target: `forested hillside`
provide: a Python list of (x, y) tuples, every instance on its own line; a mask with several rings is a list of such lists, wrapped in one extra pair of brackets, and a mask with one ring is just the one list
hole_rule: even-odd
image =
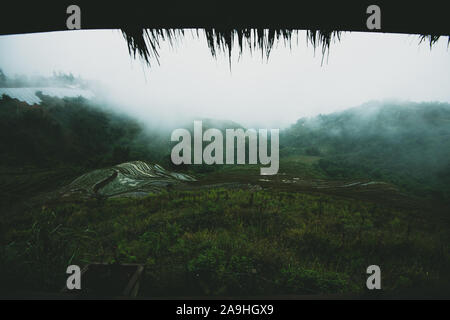
[(1, 160), (2, 165), (22, 165), (26, 164), (41, 167), (60, 165), (79, 165), (85, 167), (98, 167), (115, 164), (130, 160), (140, 160), (160, 161), (163, 155), (163, 143), (168, 148), (167, 141), (161, 141), (160, 134), (151, 134), (151, 129), (145, 130), (137, 121), (126, 116), (117, 114), (94, 105), (88, 100), (81, 98), (67, 98), (61, 99), (47, 96), (39, 95), (43, 102), (33, 106), (5, 96), (0, 101), (0, 139), (3, 145)]
[(450, 197), (450, 105), (443, 103), (370, 103), (365, 105), (342, 112), (310, 118), (303, 118), (282, 133), (280, 139), (281, 157), (296, 154), (301, 154), (320, 157), (315, 166), (332, 178), (365, 177), (392, 182), (408, 191), (444, 199)]

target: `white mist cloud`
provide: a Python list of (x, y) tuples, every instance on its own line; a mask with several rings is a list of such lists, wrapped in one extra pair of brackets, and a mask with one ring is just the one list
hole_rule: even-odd
[(71, 31), (24, 35), (0, 36), (0, 66), (6, 74), (50, 75), (55, 71), (69, 72), (86, 79), (99, 81), (104, 89), (104, 95), (120, 109), (145, 121), (160, 123), (171, 120), (190, 120), (194, 118), (206, 117), (232, 120), (248, 126), (280, 127), (295, 122), (299, 117), (331, 112), (355, 106), (371, 100), (395, 99), (417, 101), (450, 101), (450, 54), (447, 48), (447, 39), (440, 40), (431, 51), (426, 43), (418, 45), (419, 38), (415, 36), (392, 34), (360, 33), (345, 33), (340, 41), (331, 45), (328, 60), (326, 56), (323, 65), (321, 52), (307, 45), (304, 32), (299, 35), (299, 46), (294, 43), (291, 50), (280, 43), (272, 52), (268, 62), (262, 59), (260, 54), (246, 52), (239, 60), (235, 54), (230, 72), (227, 54), (219, 55), (217, 60), (212, 58), (202, 34), (199, 39), (187, 32), (187, 36), (179, 42), (175, 49), (164, 43), (160, 51), (160, 66), (155, 64), (150, 68), (129, 56), (126, 43), (118, 30), (95, 30), (91, 31)]

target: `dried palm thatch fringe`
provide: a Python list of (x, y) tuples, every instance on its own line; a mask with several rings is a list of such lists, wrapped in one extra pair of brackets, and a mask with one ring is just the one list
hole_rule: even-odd
[[(439, 35), (420, 35), (420, 39), (419, 43), (421, 43), (425, 41), (428, 41), (430, 46), (430, 48), (439, 40), (441, 36)], [(450, 44), (450, 34), (448, 37), (448, 41), (447, 46), (449, 46)]]
[[(244, 48), (247, 46), (251, 53), (260, 51), (262, 57), (268, 59), (273, 47), (278, 41), (283, 40), (285, 45), (291, 46), (294, 35), (298, 36), (298, 30), (284, 29), (265, 29), (259, 28), (249, 29), (215, 29), (203, 29), (207, 43), (213, 57), (217, 57), (217, 54), (221, 52), (228, 55), (230, 66), (231, 68), (231, 58), (234, 45), (236, 40), (238, 45), (239, 57), (243, 52)], [(181, 29), (145, 29), (141, 28), (129, 29), (122, 29), (123, 35), (127, 42), (130, 54), (133, 58), (140, 57), (149, 67), (154, 59), (159, 65), (159, 52), (161, 41), (168, 41), (171, 46), (185, 35), (185, 30)], [(341, 32), (337, 31), (309, 30), (307, 33), (307, 40), (315, 48), (320, 46), (323, 57), (328, 50), (331, 43), (334, 39), (340, 40), (340, 36)], [(195, 34), (200, 37), (199, 29)]]
[[(278, 41), (283, 40), (285, 45), (291, 46), (294, 35), (298, 36), (298, 30), (286, 29), (269, 29), (255, 28), (233, 29), (224, 29), (213, 28), (209, 29), (203, 29), (207, 43), (213, 57), (216, 57), (219, 52), (227, 54), (231, 69), (231, 60), (233, 48), (237, 42), (240, 57), (246, 45), (251, 53), (258, 50), (261, 52), (261, 56), (268, 59), (273, 47)], [(184, 37), (186, 31), (182, 29), (163, 29), (128, 28), (122, 29), (122, 33), (127, 42), (130, 55), (134, 58), (139, 57), (150, 67), (153, 59), (159, 64), (159, 51), (161, 41), (168, 41), (171, 46), (178, 40)], [(314, 49), (320, 48), (322, 55), (322, 62), (326, 53), (329, 53), (330, 43), (336, 40), (340, 41), (342, 31), (328, 30), (307, 30), (306, 42), (311, 44)], [(419, 43), (425, 41), (429, 41), (430, 47), (437, 42), (440, 37), (435, 35), (421, 35)], [(200, 38), (199, 28), (195, 34)]]
[(137, 55), (146, 62), (147, 65), (151, 66), (151, 59), (155, 59), (159, 65), (159, 55), (158, 51), (160, 48), (160, 42), (165, 40), (169, 41), (170, 45), (173, 46), (174, 42), (184, 36), (184, 29), (147, 29), (139, 28), (129, 29), (122, 29), (122, 33), (127, 42), (129, 52), (135, 59)]

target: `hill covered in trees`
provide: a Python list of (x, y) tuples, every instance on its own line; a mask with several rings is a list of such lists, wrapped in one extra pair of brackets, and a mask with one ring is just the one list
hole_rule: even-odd
[(43, 103), (31, 106), (23, 102), (4, 96), (0, 101), (0, 139), (3, 143), (1, 163), (5, 165), (32, 165), (40, 167), (59, 165), (77, 165), (89, 168), (110, 165), (134, 159), (142, 159), (156, 162), (161, 160), (162, 154), (158, 135), (152, 134), (135, 120), (123, 115), (118, 114), (96, 106), (88, 100), (81, 98), (57, 98), (38, 94)]
[(309, 118), (303, 118), (282, 133), (280, 139), (280, 158), (300, 154), (317, 157), (316, 168), (331, 178), (353, 178), (362, 177), (389, 181), (409, 191), (444, 199), (450, 197), (450, 105), (446, 103), (407, 103), (370, 103), (341, 112)]

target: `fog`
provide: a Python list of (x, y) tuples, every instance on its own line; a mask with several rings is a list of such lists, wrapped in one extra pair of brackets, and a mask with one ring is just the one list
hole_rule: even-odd
[(69, 73), (97, 84), (91, 88), (99, 99), (105, 99), (116, 108), (150, 124), (189, 121), (195, 118), (213, 118), (234, 121), (246, 126), (281, 128), (293, 123), (302, 117), (329, 113), (360, 105), (371, 100), (430, 101), (450, 102), (450, 55), (446, 39), (441, 39), (431, 50), (428, 43), (419, 43), (419, 36), (366, 33), (344, 33), (340, 42), (332, 43), (328, 56), (322, 57), (321, 51), (307, 44), (305, 32), (300, 32), (298, 42), (294, 39), (291, 49), (281, 41), (273, 50), (267, 62), (258, 51), (252, 54), (246, 51), (240, 58), (236, 52), (232, 58), (231, 70), (227, 54), (218, 55), (217, 59), (212, 57), (202, 33), (198, 37), (190, 31), (172, 47), (167, 43), (161, 44), (159, 64), (153, 63), (151, 67), (130, 57), (125, 40), (118, 30), (96, 30), (92, 31), (71, 31), (0, 37), (0, 67), (6, 75), (50, 76), (55, 72)]

